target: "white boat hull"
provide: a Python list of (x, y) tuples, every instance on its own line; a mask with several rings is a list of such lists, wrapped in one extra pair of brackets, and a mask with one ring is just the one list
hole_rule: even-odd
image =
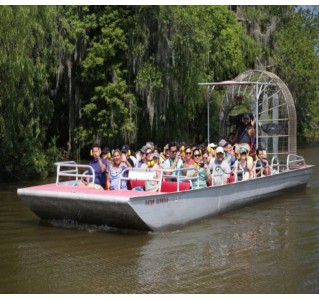
[(58, 186), (54, 184), (18, 189), (18, 194), (26, 205), (37, 215), (42, 219), (49, 220), (65, 220), (98, 225), (106, 225), (111, 227), (157, 231), (168, 231), (182, 228), (189, 224), (212, 216), (221, 214), (236, 208), (255, 203), (261, 200), (272, 196), (281, 194), (293, 188), (300, 188), (305, 187), (313, 170), (313, 166), (306, 166), (301, 168), (273, 175), (225, 185), (194, 190), (168, 193), (161, 193), (134, 191), (101, 191), (69, 186)]

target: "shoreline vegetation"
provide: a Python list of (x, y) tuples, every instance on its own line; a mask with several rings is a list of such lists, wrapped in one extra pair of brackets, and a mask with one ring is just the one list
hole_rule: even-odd
[[(77, 161), (89, 159), (89, 149), (94, 142), (114, 149), (126, 144), (137, 150), (150, 139), (162, 147), (172, 140), (198, 144), (205, 143), (207, 128), (206, 97), (196, 83), (228, 80), (249, 69), (267, 70), (279, 76), (287, 85), (295, 101), (297, 113), (298, 141), (319, 141), (319, 59), (318, 55), (319, 19), (318, 6), (243, 6), (239, 5), (199, 6), (36, 6), (0, 6), (0, 141), (1, 145), (0, 166), (0, 180), (44, 178), (55, 171), (53, 163), (63, 158)], [(216, 90), (216, 96), (211, 103), (211, 140), (219, 141), (217, 124), (222, 91)]]

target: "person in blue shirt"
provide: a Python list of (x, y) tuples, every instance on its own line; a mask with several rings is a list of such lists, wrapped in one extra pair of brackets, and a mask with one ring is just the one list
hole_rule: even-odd
[[(92, 154), (93, 158), (89, 163), (90, 166), (94, 169), (95, 175), (94, 184), (100, 185), (104, 190), (105, 188), (106, 181), (108, 170), (108, 165), (105, 159), (101, 157), (101, 149), (99, 145), (95, 143), (95, 144), (92, 145)], [(88, 175), (92, 175), (92, 171), (89, 167), (88, 171)], [(87, 178), (87, 182), (89, 178)]]
[(225, 156), (224, 160), (229, 163), (230, 168), (232, 168), (237, 159), (235, 153), (234, 148), (231, 144), (227, 142), (223, 148), (224, 150)]

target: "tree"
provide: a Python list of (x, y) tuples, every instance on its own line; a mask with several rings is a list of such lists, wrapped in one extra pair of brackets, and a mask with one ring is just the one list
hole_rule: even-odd
[(53, 108), (52, 102), (49, 97), (49, 77), (53, 67), (51, 46), (52, 38), (51, 32), (55, 29), (50, 24), (54, 24), (55, 12), (54, 8), (48, 7), (8, 6), (0, 6), (0, 84), (1, 88), (0, 101), (0, 133), (1, 153), (0, 158), (1, 172), (2, 178), (23, 178), (40, 175), (44, 178), (53, 167), (52, 161), (56, 160), (57, 154), (54, 144), (54, 139), (46, 141), (46, 132), (51, 119)]
[[(132, 50), (129, 54), (129, 62), (131, 78), (136, 77), (138, 107), (144, 108), (139, 116), (138, 128), (145, 128), (147, 122), (149, 130), (138, 131), (138, 140), (144, 140), (150, 137), (156, 137), (159, 142), (164, 143), (173, 139), (195, 142), (203, 141), (206, 131), (206, 101), (198, 86), (198, 82), (228, 79), (233, 77), (245, 69), (245, 64), (252, 64), (257, 48), (252, 40), (245, 36), (233, 13), (224, 6), (147, 6), (136, 8), (131, 21), (129, 40), (129, 44)], [(215, 110), (212, 120), (217, 120), (219, 111)]]
[(135, 120), (136, 107), (134, 95), (129, 90), (125, 77), (127, 73), (125, 69), (125, 54), (127, 50), (127, 45), (124, 27), (126, 17), (129, 12), (125, 7), (106, 7), (94, 7), (90, 8), (88, 13), (92, 14), (94, 32), (89, 42), (85, 57), (82, 64), (82, 69), (81, 76), (83, 101), (82, 102), (82, 114), (76, 134), (76, 140), (80, 148), (90, 145), (94, 142), (119, 147), (120, 143), (126, 142), (130, 143), (136, 139), (135, 135), (136, 131)]
[(274, 58), (277, 66), (278, 73), (287, 83), (296, 103), (298, 122), (298, 133), (304, 138), (313, 140), (319, 132), (319, 109), (318, 105), (319, 101), (319, 89), (318, 85), (319, 77), (319, 59), (317, 51), (319, 34), (318, 27), (318, 23), (312, 22), (308, 19), (310, 17), (314, 22), (314, 16), (299, 10), (299, 13), (294, 15), (290, 22), (276, 34), (276, 46)]

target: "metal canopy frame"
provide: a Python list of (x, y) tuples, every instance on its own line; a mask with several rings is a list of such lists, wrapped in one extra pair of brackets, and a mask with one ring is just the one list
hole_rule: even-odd
[[(276, 85), (275, 83), (269, 82), (260, 82), (240, 81), (222, 81), (222, 82), (200, 83), (197, 84), (200, 86), (207, 86), (208, 88), (208, 95), (211, 96), (213, 91), (216, 86), (255, 86), (255, 91), (254, 96), (256, 103), (255, 108), (256, 106), (255, 115), (254, 115), (256, 122), (257, 125), (258, 123), (258, 104), (259, 98), (265, 88), (270, 85)], [(207, 97), (207, 139), (209, 145), (210, 143), (210, 97)], [(256, 148), (258, 148), (258, 136), (259, 138), (258, 130), (258, 126), (256, 126)]]
[[(210, 104), (213, 92), (216, 87), (224, 87), (225, 91), (223, 99), (220, 106), (219, 123), (219, 138), (225, 138), (229, 134), (228, 130), (235, 124), (229, 123), (229, 118), (231, 112), (239, 111), (250, 104), (249, 110), (254, 114), (256, 127), (256, 147), (260, 146), (267, 150), (270, 157), (274, 155), (279, 155), (279, 159), (282, 160), (280, 155), (286, 153), (297, 154), (297, 123), (295, 105), (293, 98), (288, 88), (280, 78), (271, 72), (260, 70), (247, 70), (239, 75), (233, 80), (217, 82), (204, 82), (198, 83), (198, 86), (206, 88), (205, 96), (207, 103), (207, 137), (208, 145), (210, 142)], [(271, 129), (264, 128), (268, 125), (273, 125), (278, 127), (277, 132), (275, 128)], [(238, 104), (236, 101), (236, 96), (242, 96), (245, 101), (238, 99)]]

